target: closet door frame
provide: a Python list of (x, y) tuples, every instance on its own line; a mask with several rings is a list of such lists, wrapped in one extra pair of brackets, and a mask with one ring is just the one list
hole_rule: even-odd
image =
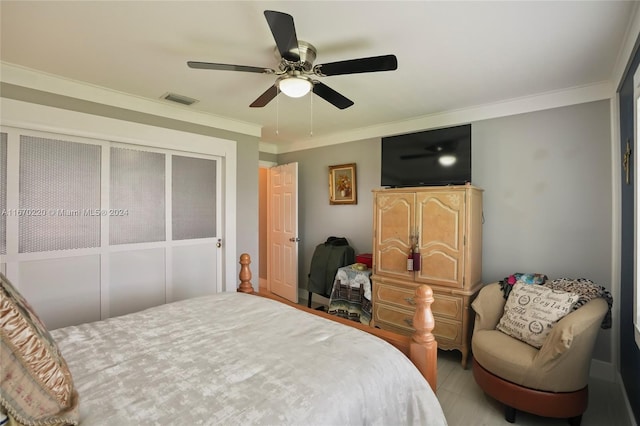
[[(166, 163), (170, 163), (171, 155), (183, 155), (196, 158), (217, 159), (217, 193), (222, 207), (217, 218), (216, 232), (222, 239), (222, 248), (219, 252), (219, 266), (216, 291), (235, 291), (237, 285), (236, 272), (236, 219), (235, 215), (237, 150), (235, 141), (206, 136), (55, 108), (8, 99), (0, 98), (1, 117), (0, 122), (3, 132), (8, 133), (7, 148), (7, 158), (12, 159), (17, 158), (19, 142), (14, 140), (19, 130), (35, 134), (42, 132), (58, 139), (84, 143), (94, 143), (102, 146), (102, 168), (109, 168), (109, 151), (111, 147), (123, 147), (165, 153)], [(0, 255), (0, 270), (13, 280), (18, 269), (17, 262), (31, 258), (61, 257), (55, 253), (21, 253), (16, 256), (17, 232), (16, 221), (7, 217), (7, 255)], [(17, 206), (19, 166), (17, 161), (9, 160), (7, 166), (7, 206)], [(108, 246), (109, 235), (108, 226), (101, 226), (101, 248), (78, 249), (78, 254), (103, 254), (106, 240), (109, 252), (114, 246)], [(101, 317), (108, 317), (108, 297), (101, 288)], [(102, 179), (102, 206), (108, 199), (108, 181)], [(167, 293), (167, 301), (172, 300), (170, 287)], [(171, 240), (170, 233), (165, 242)], [(170, 174), (170, 167), (165, 173)], [(105, 269), (103, 260), (101, 267)], [(170, 226), (166, 232), (171, 232)]]

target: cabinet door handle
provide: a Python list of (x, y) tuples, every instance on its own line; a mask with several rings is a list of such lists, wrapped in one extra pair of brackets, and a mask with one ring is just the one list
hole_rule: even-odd
[(405, 299), (405, 300), (408, 304), (413, 306), (414, 304), (415, 306), (415, 302), (413, 297), (408, 297), (406, 298)]
[(413, 320), (410, 318), (404, 318), (404, 322), (411, 327), (413, 327)]

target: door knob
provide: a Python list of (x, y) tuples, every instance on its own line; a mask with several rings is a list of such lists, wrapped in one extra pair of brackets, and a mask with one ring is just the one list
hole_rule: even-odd
[(292, 237), (288, 239), (290, 240), (288, 241), (293, 242), (298, 242), (301, 240), (297, 237)]
[(222, 244), (220, 237), (219, 239), (217, 239), (216, 247), (219, 248), (223, 245)]

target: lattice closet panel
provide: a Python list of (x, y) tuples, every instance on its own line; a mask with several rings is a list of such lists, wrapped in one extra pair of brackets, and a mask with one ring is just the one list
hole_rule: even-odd
[(110, 211), (110, 244), (123, 244), (164, 241), (166, 237), (165, 209), (166, 205), (165, 196), (165, 155), (160, 153), (112, 147), (110, 151)]
[(7, 213), (6, 211), (7, 205), (7, 133), (0, 133), (0, 254), (6, 254), (6, 223)]
[(184, 239), (216, 237), (216, 164), (214, 160), (173, 155), (172, 160), (172, 236), (173, 240), (186, 240)]
[(100, 247), (100, 216), (90, 213), (100, 210), (101, 146), (95, 145), (21, 135), (20, 140), (19, 217), (19, 253)]

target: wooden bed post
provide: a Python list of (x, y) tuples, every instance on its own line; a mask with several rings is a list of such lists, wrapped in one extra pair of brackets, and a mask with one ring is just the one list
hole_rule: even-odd
[(426, 285), (420, 285), (416, 290), (414, 298), (416, 305), (416, 309), (413, 321), (413, 326), (415, 329), (410, 346), (410, 358), (429, 383), (434, 393), (436, 392), (437, 380), (437, 343), (432, 333), (435, 323), (431, 309), (431, 305), (434, 301), (432, 289)]
[(250, 255), (244, 252), (240, 257), (240, 262), (241, 268), (239, 274), (240, 284), (237, 290), (238, 292), (249, 293), (254, 293), (254, 289), (252, 286), (251, 281), (252, 275), (249, 266), (251, 262)]

